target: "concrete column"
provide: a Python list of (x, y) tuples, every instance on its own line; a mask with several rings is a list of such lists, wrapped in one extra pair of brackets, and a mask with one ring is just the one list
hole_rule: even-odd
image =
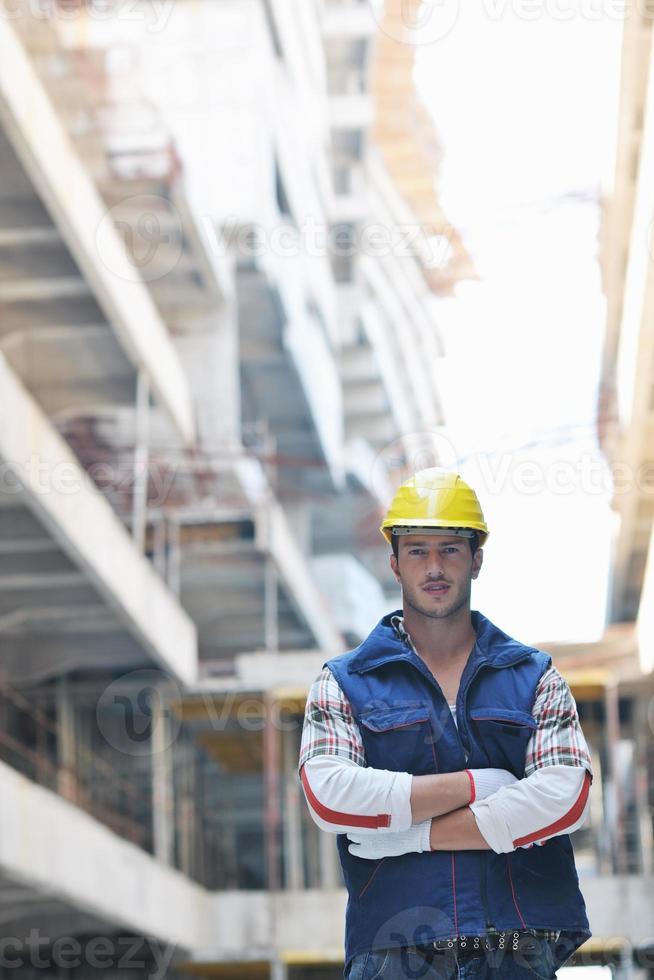
[(197, 832), (197, 804), (198, 800), (197, 785), (197, 759), (194, 745), (187, 743), (184, 748), (184, 770), (180, 782), (183, 783), (182, 796), (179, 802), (179, 827), (180, 847), (179, 866), (181, 871), (189, 877), (193, 874), (196, 849), (195, 844)]
[(277, 891), (280, 887), (279, 859), (280, 782), (279, 761), (279, 729), (276, 719), (274, 696), (269, 692), (264, 694), (265, 712), (265, 726), (263, 734), (263, 761), (265, 796), (265, 805), (264, 820), (267, 868), (267, 886), (270, 891)]
[(633, 959), (633, 950), (630, 942), (626, 942), (624, 946), (618, 962), (611, 969), (613, 980), (645, 980), (646, 975), (645, 971), (635, 966)]
[(147, 518), (149, 447), (150, 384), (146, 372), (141, 368), (138, 373), (137, 380), (136, 403), (136, 443), (134, 455), (134, 471), (132, 521), (132, 535), (139, 552), (143, 553), (145, 549)]
[[(295, 605), (299, 608), (314, 636), (316, 645), (324, 651), (341, 651), (344, 647), (344, 642), (319, 590), (314, 582), (306, 557), (300, 549), (282, 506), (274, 499), (263, 499), (251, 493), (251, 500), (258, 509), (256, 535), (257, 547), (268, 552), (274, 560), (281, 581), (293, 596)], [(248, 494), (247, 481), (243, 479), (243, 487)]]
[(299, 890), (304, 888), (304, 875), (302, 855), (302, 842), (300, 786), (296, 768), (297, 752), (295, 730), (284, 730), (281, 734), (283, 751), (285, 799), (283, 832), (284, 838), (284, 864), (286, 889)]
[(270, 962), (270, 980), (288, 980), (288, 967), (283, 961), (276, 959)]
[(637, 695), (634, 699), (635, 766), (636, 797), (640, 850), (640, 873), (651, 876), (654, 871), (652, 832), (649, 795), (649, 746), (648, 697)]
[(321, 832), (319, 838), (320, 883), (323, 888), (330, 889), (338, 888), (341, 884), (339, 870), (339, 861), (335, 835)]
[(195, 316), (178, 329), (175, 344), (190, 382), (197, 422), (199, 447), (219, 462), (221, 453), (233, 452), (241, 440), (241, 409), (238, 343), (238, 322), (233, 305), (227, 303), (202, 317)]
[(270, 652), (278, 652), (279, 644), (278, 609), (278, 576), (276, 567), (272, 558), (268, 555), (265, 560), (264, 595), (264, 620), (265, 648)]
[(627, 861), (624, 819), (624, 805), (619, 766), (619, 750), (620, 734), (619, 711), (619, 693), (617, 683), (609, 681), (606, 686), (605, 692), (606, 734), (607, 756), (609, 764), (609, 784), (612, 794), (613, 812), (609, 815), (612, 821), (611, 836), (614, 843), (613, 851), (614, 857), (614, 871), (619, 874), (627, 873)]
[(153, 565), (159, 576), (165, 581), (167, 578), (167, 523), (164, 516), (159, 516), (154, 525), (153, 532)]
[(57, 739), (58, 767), (58, 781), (57, 790), (62, 797), (75, 802), (77, 798), (76, 736), (76, 731), (74, 710), (68, 676), (64, 675), (57, 680), (56, 695)]
[(168, 738), (169, 730), (168, 716), (161, 691), (157, 691), (150, 696), (152, 725), (151, 749), (152, 753), (153, 847), (155, 857), (164, 864), (172, 865), (174, 861), (174, 799), (172, 753)]
[(322, 836), (325, 836), (324, 832), (315, 825), (307, 813), (305, 819), (308, 825), (308, 831), (306, 835), (307, 881), (307, 887), (310, 889), (316, 889), (322, 887), (321, 874), (320, 847), (319, 841)]
[(180, 527), (178, 522), (171, 516), (166, 520), (167, 536), (167, 585), (171, 591), (175, 596), (179, 597), (181, 592), (181, 560)]
[(296, 541), (300, 549), (304, 555), (311, 555), (313, 551), (312, 528), (312, 508), (307, 502), (293, 502), (285, 501), (283, 507), (290, 527), (294, 535)]

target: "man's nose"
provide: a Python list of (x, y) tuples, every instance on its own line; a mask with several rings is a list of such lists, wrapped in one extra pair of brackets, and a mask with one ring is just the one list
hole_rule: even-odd
[(429, 551), (427, 559), (427, 572), (430, 576), (435, 578), (441, 576), (442, 572), (442, 560), (440, 554), (436, 551)]

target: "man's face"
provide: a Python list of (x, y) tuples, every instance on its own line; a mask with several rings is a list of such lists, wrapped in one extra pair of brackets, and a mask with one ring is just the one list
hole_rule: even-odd
[(443, 619), (453, 615), (462, 608), (470, 605), (471, 581), (477, 578), (483, 561), (483, 553), (480, 549), (472, 556), (468, 539), (456, 536), (442, 535), (403, 535), (399, 537), (398, 558), (391, 556), (391, 567), (402, 588), (404, 602), (417, 612), (434, 619)]

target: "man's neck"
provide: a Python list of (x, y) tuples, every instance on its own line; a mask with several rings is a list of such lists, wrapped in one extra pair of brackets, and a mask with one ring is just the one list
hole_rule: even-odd
[(417, 651), (425, 662), (431, 665), (439, 665), (443, 667), (455, 666), (461, 661), (465, 663), (476, 641), (476, 634), (473, 626), (469, 607), (464, 607), (451, 617), (435, 619), (422, 615), (410, 607), (405, 607), (404, 612), (404, 627), (409, 634)]

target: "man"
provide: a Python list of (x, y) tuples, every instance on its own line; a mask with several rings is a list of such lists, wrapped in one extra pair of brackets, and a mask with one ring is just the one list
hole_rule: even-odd
[(392, 547), (391, 566), (402, 589), (403, 609), (384, 617), (359, 648), (326, 662), (308, 697), (299, 763), (300, 776), (312, 817), (321, 828), (335, 834), (348, 895), (344, 976), (349, 980), (419, 977), (538, 977), (547, 980), (591, 934), (568, 835), (584, 821), (593, 770), (570, 690), (547, 654), (510, 638), (470, 606), (471, 581), (479, 576), (488, 529), (475, 493), (458, 475), (431, 468), (417, 473), (399, 489), (380, 529)]

